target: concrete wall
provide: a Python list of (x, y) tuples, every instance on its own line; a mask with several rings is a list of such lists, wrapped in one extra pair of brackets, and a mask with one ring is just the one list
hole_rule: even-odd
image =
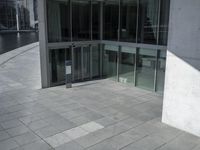
[(200, 0), (171, 0), (169, 31), (166, 70), (165, 88), (164, 95), (163, 112), (163, 116), (162, 120), (163, 122), (175, 127), (186, 131), (196, 135), (200, 137)]

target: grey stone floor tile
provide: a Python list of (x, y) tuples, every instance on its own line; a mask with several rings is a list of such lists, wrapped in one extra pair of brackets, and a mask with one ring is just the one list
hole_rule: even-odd
[(31, 143), (40, 139), (40, 138), (33, 133), (32, 132), (28, 132), (26, 133), (25, 133), (21, 135), (17, 136), (13, 138), (18, 144), (22, 146), (23, 145)]
[(38, 115), (28, 115), (30, 116), (23, 117), (18, 120), (22, 121), (25, 125), (29, 125), (31, 122), (36, 121), (41, 119), (42, 118)]
[(1, 123), (1, 126), (5, 129), (13, 128), (18, 126), (23, 125), (19, 120), (15, 119), (13, 120), (12, 120)]
[(116, 136), (115, 136), (111, 138), (107, 139), (102, 142), (95, 145), (87, 149), (90, 150), (118, 150), (132, 143), (142, 137), (139, 136), (134, 138), (131, 136), (127, 134), (121, 134)]
[(68, 137), (66, 137), (68, 136), (62, 133), (58, 133), (60, 134), (57, 134), (53, 136), (43, 139), (54, 148), (55, 148), (66, 143), (70, 142), (72, 140)]
[(52, 136), (61, 132), (61, 131), (57, 129), (52, 126), (46, 126), (43, 128), (41, 128), (34, 132), (37, 134), (37, 135), (43, 138), (48, 138), (46, 137)]
[(128, 147), (123, 148), (123, 150), (154, 150), (160, 147), (165, 144), (165, 141), (160, 138), (156, 136), (147, 136), (142, 139), (127, 146)]
[(121, 124), (117, 124), (110, 126), (106, 128), (101, 129), (95, 132), (93, 132), (83, 137), (76, 139), (75, 141), (81, 145), (82, 146), (86, 148), (87, 148), (96, 144), (106, 139), (121, 133), (126, 131), (127, 129), (128, 128)]
[(79, 126), (86, 123), (90, 122), (91, 120), (84, 116), (78, 116), (80, 117), (76, 117), (68, 120), (70, 120), (70, 121), (76, 124), (76, 126)]
[(92, 121), (94, 121), (104, 117), (104, 116), (98, 113), (94, 112), (90, 112), (83, 115), (84, 116)]
[(39, 120), (37, 121), (32, 122), (27, 126), (31, 129), (34, 130), (34, 131), (39, 129), (42, 128), (43, 128), (49, 125), (50, 124), (43, 120)]
[(10, 137), (7, 132), (3, 131), (0, 131), (0, 141), (5, 140), (9, 138), (10, 138)]
[(95, 121), (96, 122), (100, 124), (105, 127), (112, 125), (116, 123), (117, 123), (117, 121), (112, 119), (108, 117), (104, 117)]
[(14, 140), (10, 139), (2, 141), (0, 141), (0, 150), (10, 150), (18, 147), (19, 146)]
[(22, 125), (20, 126), (6, 130), (6, 133), (7, 131), (9, 135), (13, 137), (16, 136), (23, 134), (29, 131), (29, 130), (26, 126)]
[(185, 134), (182, 134), (170, 142), (161, 147), (159, 150), (174, 150), (178, 149), (183, 150), (191, 150), (195, 148), (200, 142), (200, 139), (198, 137), (184, 133)]
[(13, 150), (51, 150), (51, 148), (48, 144), (43, 141), (37, 141), (23, 146), (21, 147), (19, 147)]
[(82, 137), (86, 135), (90, 133), (88, 131), (83, 129), (80, 127), (75, 127), (77, 128), (73, 128), (69, 130), (64, 131), (63, 133), (69, 137), (69, 138), (73, 140), (78, 138), (81, 137)]
[(85, 149), (82, 147), (77, 143), (73, 141), (69, 142), (60, 146), (55, 148), (55, 150), (81, 150)]

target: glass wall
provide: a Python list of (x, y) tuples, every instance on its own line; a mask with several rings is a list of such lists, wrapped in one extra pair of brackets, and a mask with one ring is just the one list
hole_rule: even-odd
[(137, 63), (136, 80), (136, 86), (150, 90), (154, 90), (155, 71), (156, 61), (157, 52), (156, 50), (146, 49), (139, 49), (139, 53), (137, 59)]
[(69, 0), (65, 0), (61, 1), (57, 0), (48, 0), (47, 5), (47, 10), (48, 28), (48, 41), (51, 42), (55, 42), (70, 41), (70, 30), (71, 32), (70, 23), (70, 5)]
[[(103, 40), (107, 40), (128, 42), (149, 44), (160, 45), (166, 45), (167, 43), (168, 24), (169, 18), (169, 0), (103, 0), (47, 0), (47, 6), (48, 30), (48, 34), (49, 42), (60, 42), (73, 40), (74, 41), (78, 41), (99, 40), (101, 34), (103, 35)], [(102, 23), (101, 21), (101, 5), (102, 7), (103, 14)], [(102, 33), (99, 32), (101, 28), (102, 29)]]
[(122, 0), (120, 6), (120, 41), (135, 42), (136, 42), (137, 24), (137, 0)]
[(68, 49), (56, 49), (50, 50), (50, 58), (51, 74), (51, 82), (53, 83), (60, 84), (58, 83), (63, 83), (65, 80), (65, 60), (71, 60), (71, 52), (70, 48), (66, 48)]
[(119, 81), (123, 83), (132, 83), (132, 84), (134, 83), (135, 71), (136, 54), (136, 48), (128, 47), (123, 47), (121, 48), (120, 59), (120, 63), (119, 68), (120, 66), (119, 73)]
[[(167, 41), (169, 9), (169, 0), (47, 0), (48, 38), (50, 42), (63, 42), (74, 41), (75, 46), (72, 49), (72, 57), (73, 64), (72, 69), (73, 77), (73, 81), (81, 81), (101, 77), (110, 78), (123, 83), (128, 83), (143, 88), (154, 91), (162, 92), (164, 85), (165, 63), (166, 55), (165, 50), (149, 49), (141, 48), (139, 44), (130, 44), (133, 43), (137, 43), (152, 44), (151, 47), (160, 47), (152, 45), (166, 45)], [(56, 50), (51, 50), (50, 57), (52, 63), (51, 67), (52, 71), (52, 83), (64, 81), (64, 61), (67, 54), (67, 50), (63, 49)], [(103, 40), (105, 43), (100, 46), (98, 41), (89, 41), (91, 40)], [(149, 44), (143, 47), (148, 48)], [(104, 39), (100, 39), (101, 36)], [(58, 46), (60, 48), (59, 43)]]
[(82, 51), (83, 59), (83, 79), (86, 80), (90, 79), (90, 69), (91, 71), (90, 64), (91, 66), (90, 61), (90, 48), (88, 45), (87, 47), (83, 47), (83, 53)]
[(157, 71), (157, 83), (156, 90), (159, 92), (163, 92), (164, 90), (164, 86), (165, 74), (166, 58), (166, 51), (162, 50), (159, 50), (158, 60)]
[(77, 48), (73, 48), (72, 53), (73, 51), (73, 64), (72, 62), (73, 68), (73, 81), (81, 81), (82, 79), (82, 60), (81, 51), (81, 47), (75, 47)]
[(157, 44), (157, 38), (158, 24), (159, 6), (159, 0), (140, 0), (139, 7), (139, 15), (138, 20), (139, 18), (138, 27), (138, 42), (140, 43), (153, 44)]
[(91, 28), (90, 24), (91, 20), (91, 14), (90, 12), (91, 8), (91, 4), (89, 0), (72, 0), (72, 37), (73, 41), (90, 40), (91, 40), (90, 31), (91, 33)]
[(103, 39), (106, 40), (118, 40), (118, 36), (119, 14), (119, 0), (106, 0), (105, 2), (104, 0), (103, 11)]
[(103, 76), (107, 78), (111, 78), (112, 79), (117, 80), (117, 74), (118, 70), (117, 72), (118, 68), (117, 69), (118, 65), (118, 46), (106, 45), (104, 46), (103, 57)]
[(100, 38), (100, 2), (98, 1), (93, 0), (92, 3), (92, 39), (95, 40), (99, 40)]
[(92, 52), (91, 50), (92, 54), (92, 78), (99, 78), (100, 76), (100, 50), (99, 46), (92, 46)]
[(169, 14), (170, 1), (171, 0), (161, 0), (160, 17), (159, 33), (159, 43), (157, 44), (162, 45), (167, 45), (168, 31)]

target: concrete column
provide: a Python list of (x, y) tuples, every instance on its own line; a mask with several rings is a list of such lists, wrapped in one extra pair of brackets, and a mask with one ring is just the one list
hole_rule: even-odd
[(49, 68), (49, 54), (47, 46), (47, 27), (46, 22), (47, 24), (46, 11), (46, 0), (40, 0), (38, 1), (38, 5), (39, 23), (39, 33), (40, 51), (40, 56), (41, 68), (41, 72), (42, 88), (45, 88), (50, 87)]
[(175, 127), (186, 131), (196, 135), (200, 137), (200, 0), (171, 0), (169, 29), (167, 57), (166, 68), (165, 89), (164, 93), (163, 112), (162, 120), (163, 122)]

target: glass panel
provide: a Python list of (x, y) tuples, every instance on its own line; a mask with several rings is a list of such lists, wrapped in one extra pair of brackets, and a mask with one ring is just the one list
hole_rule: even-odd
[(159, 44), (162, 45), (167, 45), (168, 31), (169, 15), (170, 0), (161, 0), (161, 8), (160, 17), (160, 21), (159, 36)]
[(99, 78), (100, 76), (100, 53), (99, 46), (92, 46), (92, 77), (95, 78)]
[(164, 87), (165, 73), (166, 59), (166, 51), (160, 50), (159, 55), (158, 62), (157, 77), (157, 90), (158, 92), (162, 92), (164, 91)]
[(73, 0), (72, 3), (72, 37), (73, 41), (82, 40), (90, 40), (90, 22), (91, 18), (90, 14), (91, 7), (90, 9), (91, 4), (89, 0)]
[(103, 10), (104, 8), (103, 17), (103, 39), (106, 40), (117, 40), (118, 38), (118, 26), (119, 20), (118, 22), (119, 18), (119, 1), (117, 0), (107, 0), (104, 2), (104, 6)]
[(100, 38), (100, 2), (96, 1), (96, 2), (93, 0), (92, 3), (92, 39), (95, 40), (99, 40)]
[(134, 76), (135, 62), (136, 54), (136, 50), (135, 48), (127, 47), (122, 47), (121, 52), (121, 59), (120, 68), (119, 77), (119, 81), (123, 83), (134, 83)]
[(121, 20), (120, 29), (120, 41), (136, 42), (136, 36), (137, 20), (137, 0), (123, 0), (122, 2), (121, 0), (120, 10), (121, 14), (120, 15), (120, 22)]
[(51, 80), (52, 83), (57, 83), (61, 82), (65, 80), (65, 49), (57, 49), (55, 50), (50, 50), (51, 64), (51, 71), (52, 75)]
[(55, 0), (48, 0), (47, 3), (47, 11), (48, 29), (48, 41), (51, 42), (55, 42), (70, 41), (70, 7), (69, 0), (61, 0), (63, 1)]
[(140, 0), (139, 13), (139, 24), (138, 28), (139, 28), (138, 32), (139, 32), (138, 38), (138, 42), (142, 43), (151, 44), (156, 44), (157, 40), (157, 36), (158, 20), (159, 4), (159, 0)]
[(137, 60), (137, 74), (136, 85), (139, 87), (151, 90), (155, 89), (154, 88), (154, 78), (155, 72), (156, 56), (156, 50), (146, 49), (140, 49), (139, 52), (139, 56)]
[(113, 78), (111, 79), (117, 80), (117, 63), (118, 47), (116, 46), (105, 46), (104, 50), (103, 59), (103, 76), (109, 78)]
[(89, 46), (87, 47), (83, 47), (83, 78), (85, 79), (89, 79), (90, 77), (90, 47)]
[(81, 47), (75, 47), (77, 48), (73, 48), (74, 57), (73, 60), (73, 64), (74, 72), (73, 73), (75, 83), (77, 81), (83, 80), (82, 79), (82, 69), (81, 54)]

